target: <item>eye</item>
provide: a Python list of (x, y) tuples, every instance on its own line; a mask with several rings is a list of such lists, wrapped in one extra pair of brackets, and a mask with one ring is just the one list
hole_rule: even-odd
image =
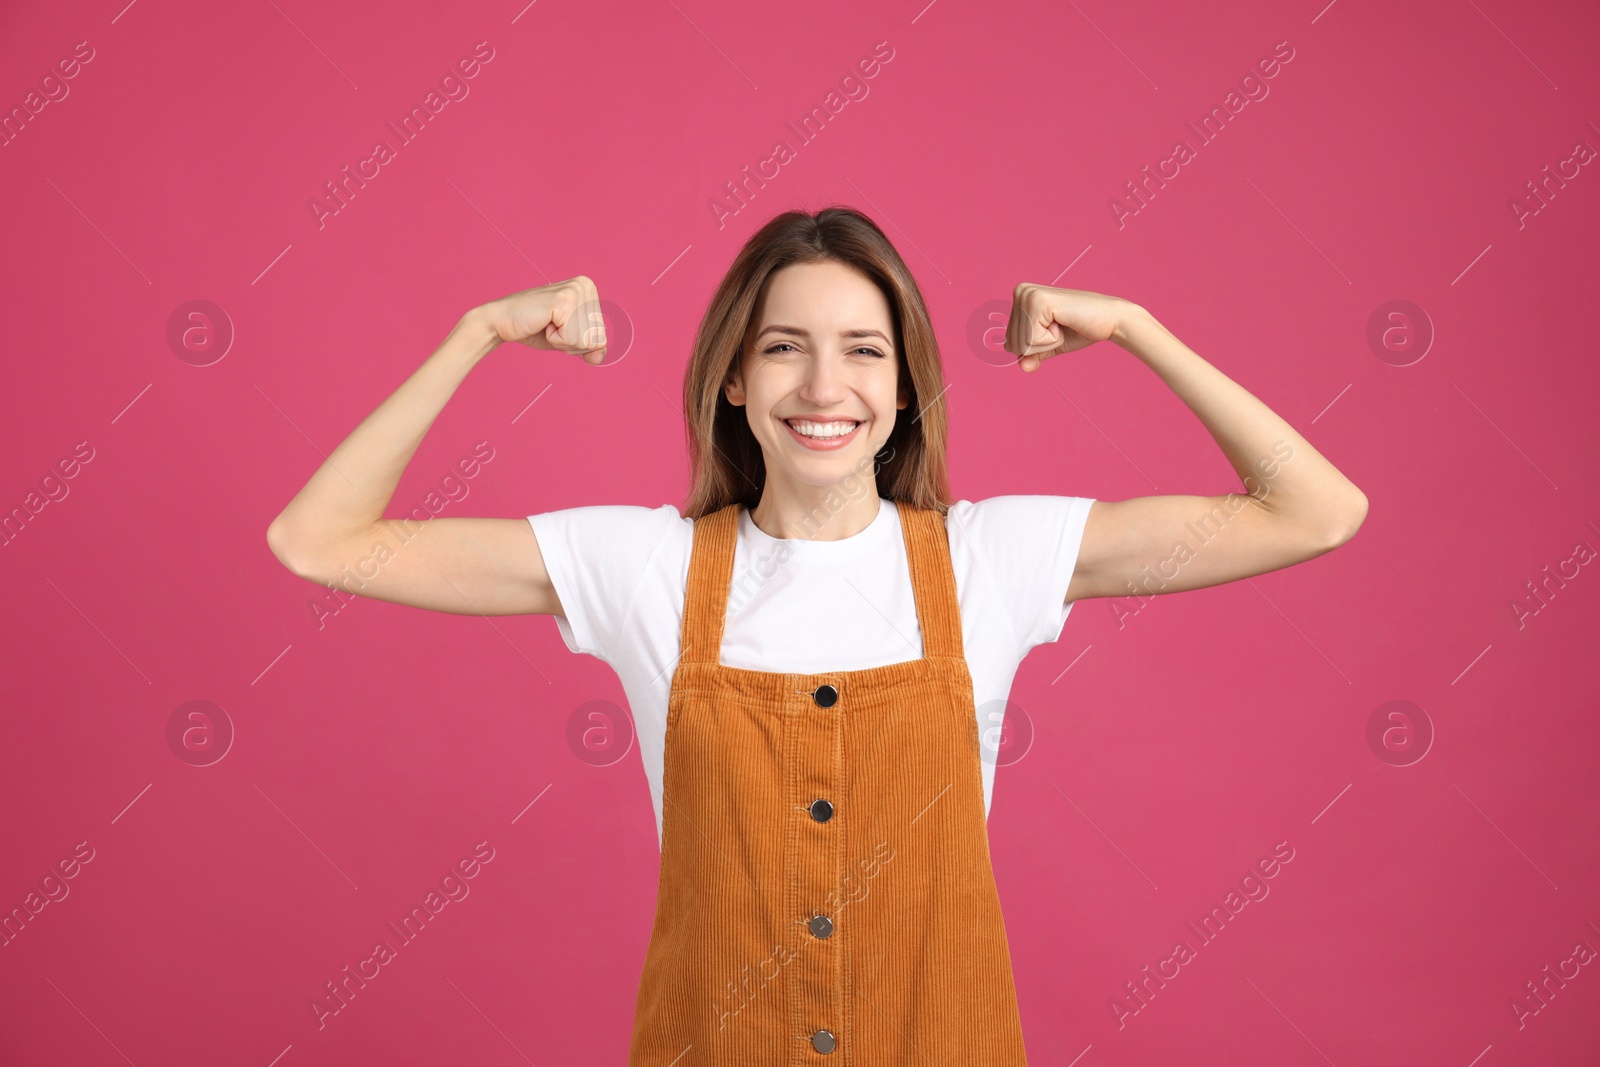
[[(865, 345), (849, 350), (853, 353), (864, 353), (881, 358), (886, 358), (882, 352), (869, 345)], [(776, 354), (781, 349), (787, 349), (794, 350), (794, 346), (788, 342), (778, 342), (763, 349), (764, 354)]]

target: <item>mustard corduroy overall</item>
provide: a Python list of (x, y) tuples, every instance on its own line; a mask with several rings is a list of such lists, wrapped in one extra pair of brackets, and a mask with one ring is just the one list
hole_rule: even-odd
[[(899, 507), (924, 656), (874, 668), (807, 674), (756, 671), (719, 663), (741, 504), (735, 503), (695, 521), (682, 627), (682, 650), (670, 691), (664, 756), (662, 857), (656, 912), (637, 997), (629, 1067), (767, 1067), (808, 1064), (868, 1067), (1024, 1067), (1026, 1059), (1006, 935), (989, 853), (972, 682), (964, 656), (956, 587), (942, 514), (904, 504)], [(829, 611), (873, 611), (863, 604), (819, 605), (816, 625), (827, 626)]]

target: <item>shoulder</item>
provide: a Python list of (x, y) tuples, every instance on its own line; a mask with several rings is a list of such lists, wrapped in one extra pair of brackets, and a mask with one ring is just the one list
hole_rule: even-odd
[(995, 496), (979, 500), (958, 500), (951, 504), (946, 515), (946, 525), (953, 545), (959, 540), (976, 548), (997, 544), (1015, 544), (1033, 534), (1058, 534), (1077, 528), (1080, 532), (1094, 499), (1086, 497), (1033, 494)]
[(672, 560), (675, 550), (685, 550), (692, 537), (693, 523), (669, 503), (655, 508), (631, 505), (594, 505), (537, 513), (528, 517), (542, 554), (552, 569), (574, 571), (582, 568), (607, 570), (631, 580), (637, 578), (656, 560)]
[(594, 505), (538, 513), (528, 516), (547, 572), (565, 611), (556, 618), (569, 650), (589, 653), (615, 665), (630, 655), (629, 622), (639, 597), (653, 598), (674, 583), (666, 574), (680, 570), (693, 527), (671, 504), (653, 508), (627, 505)]
[(648, 541), (666, 536), (675, 529), (692, 529), (692, 522), (680, 515), (676, 507), (669, 503), (653, 508), (634, 505), (593, 505), (535, 513), (527, 516), (537, 535), (544, 531), (569, 535), (579, 533), (602, 544), (616, 545)]
[(975, 597), (994, 604), (1009, 620), (1016, 643), (1012, 651), (1019, 660), (1032, 648), (1058, 639), (1070, 607), (1065, 598), (1075, 569), (1092, 498), (1054, 495), (1003, 495), (976, 501), (956, 501), (945, 517), (952, 558), (960, 582), (962, 574), (970, 576)]

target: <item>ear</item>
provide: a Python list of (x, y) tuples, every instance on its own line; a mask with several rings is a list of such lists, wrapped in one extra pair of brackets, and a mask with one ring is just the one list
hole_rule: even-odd
[(734, 406), (744, 406), (746, 400), (740, 365), (740, 359), (737, 354), (723, 384), (724, 395), (730, 404)]
[(903, 364), (898, 377), (897, 398), (897, 409), (906, 409), (909, 403), (910, 389), (909, 373)]

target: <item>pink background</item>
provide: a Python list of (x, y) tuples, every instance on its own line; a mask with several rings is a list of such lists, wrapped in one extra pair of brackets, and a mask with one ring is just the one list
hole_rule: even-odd
[[(469, 491), (440, 514), (510, 516), (596, 503), (681, 504), (687, 481), (677, 394), (699, 312), (745, 237), (778, 210), (849, 202), (879, 220), (918, 276), (944, 344), (956, 495), (1220, 493), (1239, 485), (1199, 421), (1126, 351), (1102, 344), (1024, 376), (967, 334), (1021, 280), (1128, 296), (1297, 427), (1370, 497), (1366, 526), (1335, 554), (1248, 581), (1149, 601), (1083, 601), (1060, 638), (1025, 661), (1012, 695), (1036, 731), (1031, 750), (999, 770), (990, 829), (1030, 1055), (1035, 1064), (1579, 1065), (1600, 1056), (1600, 965), (1561, 962), (1600, 943), (1594, 644), (1600, 631), (1593, 332), (1600, 173), (1569, 158), (1600, 145), (1595, 7), (1583, 4), (969, 4), (533, 3), (204, 5), (112, 2), (13, 6), (0, 19), (0, 105), (16, 108), (81, 40), (94, 55), (0, 150), (8, 343), (3, 508), (60, 497), (8, 530), (0, 557), (6, 697), (0, 775), (0, 910), (63, 887), (0, 951), (0, 1062), (7, 1064), (623, 1064), (659, 861), (638, 751), (596, 767), (568, 746), (568, 719), (588, 700), (624, 701), (605, 664), (567, 652), (550, 617), (469, 618), (359, 599), (318, 623), (309, 584), (270, 555), (264, 530), (330, 450), (411, 373), (469, 307), (519, 289), (587, 273), (636, 335), (610, 367), (507, 346), (472, 373), (426, 437), (388, 511), (402, 515), (442, 483)], [(311, 1003), (481, 841), (494, 851), (469, 888), (319, 1028)], [(1188, 930), (1280, 841), (1294, 856), (1211, 944)], [(494, 55), (409, 145), (387, 130), (482, 40)], [(223, 759), (197, 767), (167, 730), (189, 700), (212, 701), (234, 734)], [(788, 129), (882, 40), (894, 54), (809, 145)], [(1210, 144), (1189, 129), (1283, 40), (1294, 54)], [(219, 306), (236, 335), (216, 356), (168, 342), (168, 320), (191, 299)], [(720, 228), (708, 203), (782, 138), (796, 156)], [(397, 155), (320, 228), (308, 202), (384, 138)], [(1183, 138), (1197, 155), (1120, 227), (1107, 203)], [(1197, 956), (1141, 1006), (1124, 988), (1182, 938)], [(1369, 323), (1392, 300), (1410, 300), (1413, 347), (1368, 344)], [(1369, 744), (1369, 722), (1389, 700), (1410, 701), (1424, 756), (1403, 732)], [(1521, 224), (1510, 204), (1549, 168), (1568, 176)], [(448, 477), (481, 440), (494, 454), (469, 480)], [(80, 841), (94, 853), (68, 880), (45, 882)], [(1570, 978), (1537, 1001), (1524, 984), (1565, 967)], [(50, 476), (86, 440), (72, 478)]]

